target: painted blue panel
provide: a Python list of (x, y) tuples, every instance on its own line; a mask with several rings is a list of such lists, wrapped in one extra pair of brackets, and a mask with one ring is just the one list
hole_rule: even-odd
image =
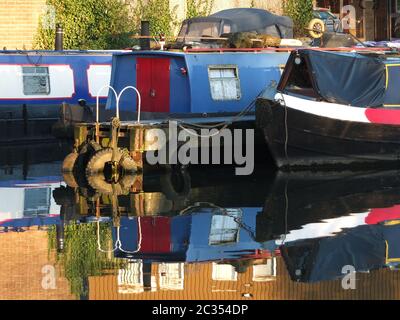
[[(129, 219), (124, 217), (119, 221), (121, 221), (120, 234), (121, 246), (124, 251), (135, 252), (138, 248), (138, 236), (137, 219)], [(114, 247), (117, 240), (117, 229), (112, 227), (112, 239)]]
[(171, 225), (171, 246), (172, 244), (171, 252), (186, 252), (188, 245), (190, 236), (191, 228), (192, 216), (178, 216), (172, 218)]
[[(187, 262), (213, 261), (218, 260), (238, 258), (246, 252), (243, 251), (261, 249), (260, 243), (256, 242), (251, 234), (242, 228), (240, 230), (239, 237), (239, 241), (236, 243), (224, 245), (209, 245), (209, 236), (211, 228), (211, 220), (213, 215), (210, 210), (204, 209), (203, 208), (202, 213), (197, 213), (192, 216), (192, 226), (189, 248), (187, 254)], [(260, 210), (260, 208), (240, 208), (243, 212), (242, 221), (247, 226), (255, 233), (256, 219), (257, 214)]]
[[(289, 55), (286, 53), (214, 53), (210, 54), (188, 54), (186, 57), (189, 68), (189, 72), (191, 87), (191, 95), (192, 101), (191, 112), (196, 113), (237, 112), (241, 111), (253, 101), (272, 80), (279, 82), (281, 74), (278, 66), (286, 64)], [(212, 65), (238, 65), (241, 90), (241, 99), (232, 101), (214, 101), (211, 96), (211, 91), (208, 76), (208, 68)]]
[[(124, 88), (128, 86), (132, 86), (136, 87), (136, 57), (132, 55), (114, 55), (112, 63), (111, 81), (111, 85), (115, 90), (118, 95)], [(120, 103), (120, 110), (131, 111), (136, 111), (136, 94), (132, 90), (128, 90), (121, 96)], [(116, 109), (116, 101), (115, 96), (110, 89), (106, 107), (108, 109)]]

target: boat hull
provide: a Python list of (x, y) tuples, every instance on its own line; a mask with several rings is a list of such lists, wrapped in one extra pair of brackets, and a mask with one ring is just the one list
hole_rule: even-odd
[(347, 167), (386, 166), (397, 167), (400, 163), (400, 126), (340, 120), (313, 114), (283, 106), (279, 103), (264, 99), (258, 99), (256, 112), (257, 126), (261, 128), (277, 167), (284, 169), (289, 167), (292, 169), (316, 166), (331, 167)]

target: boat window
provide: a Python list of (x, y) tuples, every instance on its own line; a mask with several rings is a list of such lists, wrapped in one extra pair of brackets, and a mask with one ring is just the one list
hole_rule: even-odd
[(232, 33), (231, 32), (231, 25), (227, 24), (224, 24), (223, 28), (223, 32), (221, 33), (226, 34)]
[(221, 264), (213, 263), (212, 268), (212, 280), (217, 281), (237, 281), (238, 276), (237, 273), (232, 265), (226, 264)]
[(190, 24), (187, 33), (186, 32), (186, 37), (188, 41), (199, 41), (203, 40), (200, 38), (209, 37), (213, 37), (211, 38), (219, 37), (220, 22), (196, 22)]
[(30, 217), (40, 215), (44, 215), (48, 214), (50, 210), (51, 194), (51, 188), (34, 188), (32, 189), (25, 189), (24, 194), (24, 217)]
[(316, 94), (312, 84), (312, 82), (307, 65), (304, 59), (297, 57), (293, 63), (292, 67), (285, 89), (286, 91), (297, 94), (311, 97), (315, 98), (319, 95)]
[(240, 227), (236, 220), (241, 217), (241, 210), (231, 210), (227, 211), (228, 215), (215, 215), (212, 217), (210, 234), (209, 237), (209, 245), (223, 245), (235, 243), (239, 241), (239, 235)]
[(180, 41), (184, 39), (187, 33), (188, 29), (188, 23), (183, 23), (177, 39), (179, 40), (177, 41)]
[(23, 89), (24, 95), (50, 95), (50, 86), (49, 67), (22, 67), (23, 79)]
[(211, 92), (212, 99), (217, 101), (240, 100), (241, 96), (240, 82), (238, 72), (238, 68), (235, 66), (213, 66), (209, 68), (209, 77)]
[(267, 35), (279, 38), (283, 37), (282, 36), (279, 30), (276, 25), (271, 25), (273, 26), (267, 26), (264, 31), (263, 33)]

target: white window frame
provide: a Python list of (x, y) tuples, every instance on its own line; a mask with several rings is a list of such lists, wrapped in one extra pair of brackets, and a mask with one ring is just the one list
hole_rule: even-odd
[(184, 290), (184, 263), (162, 263), (158, 265), (159, 281), (159, 285), (161, 290)]
[(238, 279), (238, 274), (233, 266), (228, 264), (221, 264), (213, 263), (212, 266), (212, 280), (217, 281), (237, 281)]
[[(224, 215), (220, 214), (216, 214), (212, 216), (211, 221), (209, 236), (209, 246), (219, 246), (230, 245), (239, 242), (240, 229), (241, 229), (240, 225), (235, 221), (234, 222), (234, 217), (241, 219), (242, 217), (242, 211), (237, 209), (226, 209), (228, 213)], [(223, 240), (223, 236), (230, 233), (236, 237), (231, 241)], [(221, 227), (217, 228), (215, 226), (218, 222), (222, 222)], [(220, 236), (220, 240), (217, 242), (214, 238), (218, 236)]]
[[(209, 79), (210, 87), (211, 98), (215, 101), (237, 101), (241, 100), (242, 96), (241, 89), (239, 73), (239, 70), (237, 65), (210, 65), (208, 68), (208, 75)], [(226, 95), (224, 91), (222, 94), (222, 98), (215, 97), (213, 94), (214, 90), (213, 89), (213, 83), (217, 83), (218, 82), (222, 84), (221, 88), (224, 88), (224, 79), (229, 80), (235, 79), (236, 88), (236, 92), (237, 94), (235, 98), (231, 97), (226, 97)], [(232, 78), (223, 78), (225, 77), (217, 78), (213, 78), (210, 72), (216, 70), (234, 70), (234, 75), (236, 75)]]

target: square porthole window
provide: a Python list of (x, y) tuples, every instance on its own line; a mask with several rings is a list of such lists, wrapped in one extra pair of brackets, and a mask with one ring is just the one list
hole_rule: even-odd
[(241, 100), (241, 92), (239, 74), (237, 66), (232, 66), (209, 66), (209, 77), (211, 92), (212, 99), (217, 101)]
[(24, 95), (50, 95), (50, 84), (49, 67), (22, 67), (23, 81), (23, 91)]

